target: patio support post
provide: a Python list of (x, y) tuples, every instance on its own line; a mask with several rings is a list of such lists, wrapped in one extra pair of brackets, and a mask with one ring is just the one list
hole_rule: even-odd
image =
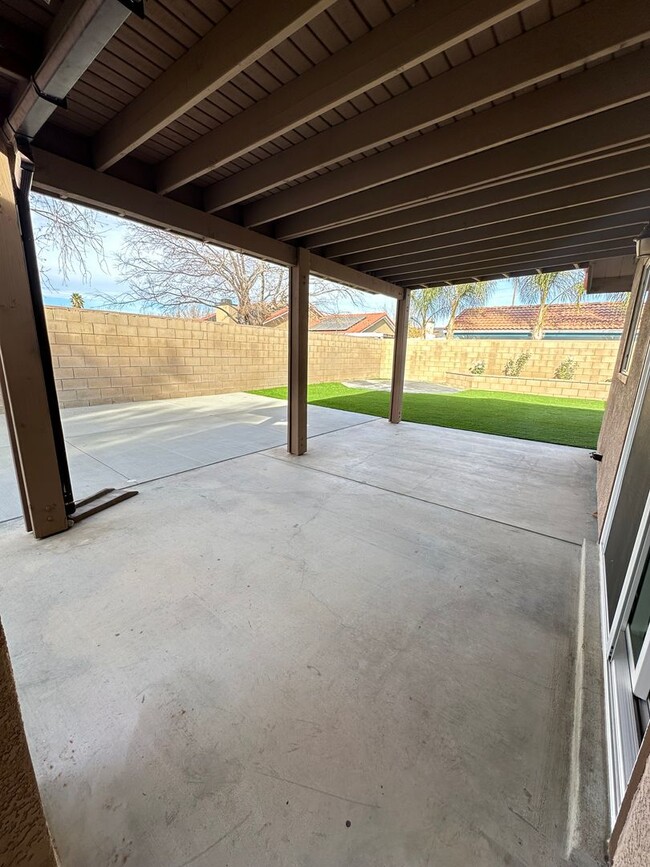
[(21, 496), (27, 510), (25, 517), (27, 526), (39, 539), (67, 529), (68, 523), (43, 370), (29, 280), (15, 199), (13, 177), (14, 159), (0, 145), (0, 260), (3, 266), (3, 278), (0, 282), (0, 375), (3, 381), (2, 393), (6, 403), (7, 422), (11, 425), (10, 438)]
[(307, 408), (309, 296), (310, 254), (305, 248), (298, 248), (297, 253), (296, 264), (290, 268), (289, 315), (289, 344), (288, 348), (289, 362), (288, 391), (288, 450), (290, 454), (297, 456), (304, 454), (307, 449)]
[(410, 299), (410, 291), (405, 291), (404, 298), (397, 301), (396, 321), (394, 343), (392, 378), (389, 421), (394, 424), (401, 422), (407, 346)]

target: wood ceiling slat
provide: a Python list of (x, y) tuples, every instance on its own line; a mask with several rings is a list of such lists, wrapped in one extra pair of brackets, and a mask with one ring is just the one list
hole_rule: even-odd
[(551, 12), (550, 3), (546, 0), (542, 0), (539, 3), (521, 12), (524, 29), (528, 30), (547, 22), (553, 17)]
[(330, 10), (330, 15), (345, 36), (350, 43), (359, 38), (369, 31), (369, 27), (364, 17), (360, 15), (353, 2), (336, 3)]

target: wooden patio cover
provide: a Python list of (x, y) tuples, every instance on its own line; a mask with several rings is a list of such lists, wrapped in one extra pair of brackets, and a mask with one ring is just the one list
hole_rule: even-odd
[(0, 6), (0, 87), (7, 129), (32, 141), (36, 188), (174, 228), (286, 264), (295, 264), (297, 247), (310, 250), (312, 272), (401, 298), (403, 288), (569, 267), (633, 252), (632, 240), (648, 217), (650, 201), (650, 4), (641, 0), (267, 0), (67, 0), (4, 0)]
[[(650, 216), (650, 4), (643, 0), (259, 0), (3, 0), (0, 4), (0, 110), (5, 151), (26, 153), (35, 165), (34, 188), (249, 253), (291, 267), (289, 450), (298, 455), (306, 449), (308, 273), (398, 299), (391, 420), (399, 422), (410, 290), (421, 285), (439, 285), (591, 265), (591, 288), (629, 288), (634, 239)], [(0, 328), (0, 346), (11, 369), (13, 330), (8, 317)], [(5, 388), (17, 395), (21, 366), (13, 382), (5, 369)], [(5, 166), (3, 183), (9, 191), (10, 170)]]

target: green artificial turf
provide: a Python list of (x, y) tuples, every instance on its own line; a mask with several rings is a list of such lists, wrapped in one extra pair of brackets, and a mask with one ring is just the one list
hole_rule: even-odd
[[(587, 448), (595, 448), (604, 410), (604, 401), (472, 390), (448, 394), (404, 394), (402, 419), (407, 421)], [(337, 382), (309, 385), (308, 403), (326, 407), (382, 417), (388, 417), (389, 393), (367, 389), (349, 388)], [(287, 400), (286, 387), (255, 391), (251, 393)]]

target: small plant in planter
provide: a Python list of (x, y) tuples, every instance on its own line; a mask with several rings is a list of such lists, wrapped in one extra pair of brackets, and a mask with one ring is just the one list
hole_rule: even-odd
[(514, 359), (509, 359), (504, 368), (504, 376), (515, 377), (520, 376), (521, 372), (530, 359), (531, 355), (530, 351), (525, 351)]
[(574, 377), (578, 367), (578, 362), (574, 357), (569, 356), (562, 361), (555, 370), (554, 377), (555, 379), (564, 380), (572, 380)]
[(474, 375), (481, 375), (485, 373), (486, 367), (486, 363), (483, 359), (472, 363), (469, 368), (469, 372)]

